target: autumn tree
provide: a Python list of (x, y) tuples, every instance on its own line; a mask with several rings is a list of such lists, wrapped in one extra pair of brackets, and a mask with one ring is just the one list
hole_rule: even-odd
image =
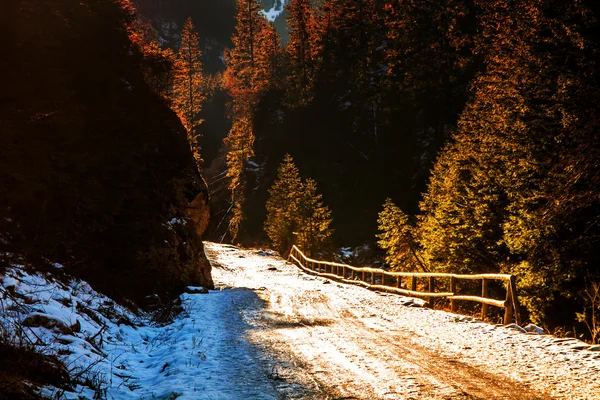
[(199, 45), (199, 39), (198, 35), (194, 30), (194, 25), (190, 16), (185, 22), (181, 34), (180, 46), (178, 50), (174, 67), (174, 94), (173, 107), (186, 129), (188, 136), (188, 141), (199, 166), (202, 161), (199, 142), (200, 133), (198, 129), (202, 121), (199, 116), (205, 96), (205, 79), (202, 70), (202, 54)]
[(256, 75), (256, 62), (258, 46), (258, 34), (261, 25), (265, 24), (264, 18), (259, 14), (260, 4), (257, 0), (237, 0), (237, 21), (235, 33), (232, 37), (233, 48), (226, 50), (225, 56), (227, 68), (223, 76), (224, 85), (232, 98), (230, 116), (233, 120), (232, 127), (224, 141), (227, 148), (227, 175), (230, 179), (231, 203), (230, 209), (232, 213), (229, 224), (229, 231), (236, 241), (244, 217), (243, 210), (245, 195), (245, 165), (247, 161), (254, 153), (254, 135), (252, 109), (256, 102), (256, 93), (254, 86)]
[(256, 58), (256, 77), (255, 89), (259, 94), (263, 95), (271, 90), (283, 87), (284, 76), (283, 71), (285, 61), (284, 58), (284, 51), (279, 34), (277, 33), (275, 25), (268, 21), (258, 33), (258, 41), (259, 45)]

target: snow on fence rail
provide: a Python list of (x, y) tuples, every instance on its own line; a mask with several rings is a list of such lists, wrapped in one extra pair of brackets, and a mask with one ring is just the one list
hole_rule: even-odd
[[(388, 272), (382, 269), (353, 267), (345, 264), (315, 260), (305, 256), (299, 248), (294, 245), (291, 250), (289, 257), (304, 271), (311, 274), (329, 278), (346, 283), (360, 285), (374, 290), (378, 290), (427, 299), (429, 306), (433, 309), (436, 298), (448, 298), (451, 303), (451, 311), (456, 312), (457, 308), (456, 301), (470, 301), (482, 303), (482, 320), (488, 312), (488, 306), (493, 306), (504, 308), (504, 324), (509, 324), (514, 321), (520, 325), (520, 309), (516, 289), (515, 276), (507, 274), (487, 274), (465, 275), (441, 273)], [(458, 280), (481, 280), (482, 296), (461, 295), (457, 293), (457, 284)], [(498, 280), (505, 282), (506, 286), (506, 298), (502, 300), (489, 298), (489, 281)], [(436, 279), (449, 279), (449, 292), (437, 291)], [(417, 282), (418, 278), (428, 278), (428, 291), (418, 291)], [(402, 288), (402, 278), (410, 278), (410, 290)]]

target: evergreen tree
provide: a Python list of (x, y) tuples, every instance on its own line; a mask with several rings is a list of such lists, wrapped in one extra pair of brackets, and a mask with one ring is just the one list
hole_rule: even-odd
[(273, 23), (267, 22), (259, 32), (258, 37), (258, 41), (259, 45), (256, 57), (257, 80), (255, 84), (255, 90), (264, 95), (268, 91), (280, 88), (283, 86), (284, 77), (283, 73), (284, 59), (284, 52), (280, 37)]
[(261, 75), (264, 71), (259, 70), (257, 62), (261, 44), (260, 37), (267, 24), (265, 18), (260, 14), (261, 4), (258, 0), (237, 0), (236, 30), (232, 37), (233, 47), (225, 52), (227, 67), (224, 78), (226, 86), (233, 98), (233, 112), (249, 113), (257, 103), (260, 90), (263, 86)]
[(456, 127), (456, 122), (468, 98), (468, 86), (478, 65), (473, 54), (473, 21), (474, 5), (461, 0), (433, 1), (414, 1), (388, 0), (385, 5), (386, 37), (384, 51), (386, 70), (383, 93), (385, 108), (385, 119), (395, 129), (388, 134), (394, 146), (409, 147), (415, 164), (411, 168), (418, 183), (424, 182), (439, 150), (448, 137), (448, 133)]
[(317, 28), (314, 13), (313, 5), (311, 0), (292, 0), (287, 4), (286, 9), (288, 16), (286, 20), (289, 32), (289, 40), (286, 48), (288, 56), (288, 82), (289, 86), (288, 91), (288, 102), (292, 105), (306, 105), (312, 100), (313, 92), (314, 77), (316, 66), (316, 51), (314, 50), (317, 45)]
[(237, 238), (243, 218), (244, 220), (243, 208), (245, 197), (245, 169), (246, 163), (254, 154), (254, 136), (251, 119), (247, 117), (240, 116), (234, 121), (231, 129), (223, 143), (227, 146), (227, 175), (230, 179), (229, 188), (231, 192), (231, 209), (233, 213), (229, 223), (229, 230), (234, 240)]
[(598, 104), (598, 82), (591, 72), (598, 61), (598, 50), (580, 32), (586, 24), (586, 10), (578, 3), (567, 3), (551, 0), (528, 1), (478, 1), (480, 34), (477, 43), (477, 52), (485, 55), (485, 70), (474, 82), (475, 96), (461, 117), (454, 144), (449, 145), (437, 162), (422, 207), (423, 215), (420, 225), (421, 242), (428, 260), (439, 269), (457, 270), (462, 266), (471, 271), (498, 270), (517, 274), (520, 297), (534, 322), (552, 324), (572, 321), (574, 316), (550, 315), (548, 311), (556, 299), (574, 299), (573, 288), (583, 281), (585, 274), (598, 276), (597, 253), (589, 250), (598, 244), (598, 163), (593, 161), (598, 155), (597, 117), (590, 118)]
[(320, 64), (317, 76), (319, 86), (322, 90), (321, 95), (334, 98), (341, 110), (349, 110), (348, 114), (358, 123), (360, 119), (367, 121), (366, 131), (370, 130), (371, 123), (373, 103), (381, 75), (382, 54), (381, 50), (384, 39), (383, 25), (380, 18), (381, 14), (374, 0), (331, 0), (322, 2), (317, 20), (319, 42), (316, 47), (319, 51), (318, 60)]
[(302, 183), (298, 169), (295, 165), (291, 156), (287, 154), (278, 169), (278, 178), (269, 190), (269, 198), (266, 205), (267, 215), (264, 228), (274, 248), (282, 254), (288, 251), (295, 242), (293, 233), (297, 231), (298, 213)]
[(241, 224), (244, 218), (243, 206), (245, 201), (245, 165), (248, 159), (254, 155), (254, 147), (253, 110), (257, 103), (259, 94), (257, 82), (258, 73), (257, 68), (257, 61), (259, 50), (259, 33), (267, 23), (259, 13), (261, 8), (259, 0), (237, 0), (236, 31), (232, 37), (233, 47), (227, 50), (225, 54), (227, 68), (224, 74), (224, 83), (232, 99), (230, 116), (233, 121), (232, 127), (224, 141), (228, 147), (227, 160), (227, 176), (231, 179), (229, 187), (231, 194), (231, 207), (232, 213), (229, 224), (229, 231), (233, 240), (237, 240)]
[(297, 217), (298, 219), (297, 237), (296, 242), (298, 246), (310, 256), (326, 251), (330, 244), (333, 232), (329, 225), (332, 223), (331, 212), (328, 207), (323, 204), (322, 195), (317, 193), (317, 184), (313, 179), (307, 178), (302, 186), (299, 200)]
[[(246, 171), (245, 166), (250, 157), (254, 155), (255, 128), (254, 123), (255, 111), (265, 93), (280, 84), (279, 69), (283, 52), (279, 38), (272, 24), (268, 24), (266, 20), (259, 12), (261, 8), (259, 0), (239, 0), (236, 31), (232, 38), (233, 48), (226, 52), (227, 69), (224, 75), (224, 82), (232, 98), (230, 115), (233, 121), (233, 126), (225, 141), (234, 153), (227, 156), (228, 175), (231, 179), (230, 189), (233, 214), (230, 223), (230, 232), (234, 240), (238, 239), (241, 224), (245, 217), (244, 208), (245, 199)], [(244, 143), (243, 147), (236, 146), (235, 143)]]
[(205, 80), (202, 70), (202, 56), (199, 44), (199, 37), (194, 31), (194, 25), (190, 16), (185, 22), (181, 35), (180, 47), (178, 51), (175, 65), (174, 88), (174, 96), (173, 107), (180, 118), (187, 132), (190, 145), (198, 165), (203, 161), (200, 152), (199, 138), (200, 134), (198, 128), (202, 121), (199, 116), (205, 96), (204, 92)]
[(422, 213), (419, 217), (418, 232), (425, 262), (439, 272), (467, 273), (498, 272), (507, 256), (506, 248), (502, 243), (502, 225), (505, 213), (506, 197), (501, 187), (494, 183), (495, 178), (484, 171), (480, 165), (488, 159), (482, 155), (480, 147), (467, 136), (458, 138), (456, 143), (449, 144), (442, 152), (433, 169), (428, 188), (420, 205)]
[(415, 229), (408, 216), (388, 198), (385, 202), (383, 210), (379, 214), (378, 222), (381, 233), (377, 235), (379, 246), (386, 251), (386, 261), (394, 271), (404, 271), (427, 270), (422, 262), (419, 254), (420, 250), (418, 242), (415, 237)]
[(331, 238), (333, 232), (329, 226), (331, 222), (331, 211), (323, 205), (322, 196), (317, 193), (316, 182), (310, 178), (302, 182), (298, 170), (293, 161), (292, 157), (288, 153), (279, 167), (277, 179), (269, 191), (270, 196), (266, 204), (267, 212), (267, 218), (265, 224), (265, 230), (273, 245), (282, 254), (288, 252), (294, 243), (309, 255), (314, 254), (319, 251), (323, 251), (329, 246)]

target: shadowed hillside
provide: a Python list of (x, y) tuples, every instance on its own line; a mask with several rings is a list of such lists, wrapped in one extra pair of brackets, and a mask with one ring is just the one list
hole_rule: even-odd
[(142, 55), (129, 39), (133, 10), (127, 1), (93, 0), (50, 0), (44, 1), (20, 0), (3, 3), (0, 18), (7, 40), (0, 63), (0, 139), (0, 247), (10, 255), (25, 255), (27, 259), (59, 261), (70, 272), (81, 276), (109, 294), (138, 300), (152, 293), (171, 293), (191, 283), (211, 286), (210, 268), (203, 255), (201, 237), (209, 218), (206, 186), (196, 167), (179, 119), (146, 85), (139, 67)]

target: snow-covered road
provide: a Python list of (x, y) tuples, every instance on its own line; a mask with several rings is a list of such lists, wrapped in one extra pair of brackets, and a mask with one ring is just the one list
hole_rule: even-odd
[(469, 317), (423, 308), (420, 300), (370, 291), (361, 287), (342, 284), (307, 275), (269, 251), (240, 249), (233, 246), (206, 243), (206, 252), (213, 266), (213, 277), (218, 289), (207, 294), (182, 294), (183, 311), (169, 324), (156, 324), (145, 313), (135, 314), (94, 290), (84, 282), (65, 277), (59, 281), (54, 274), (33, 273), (20, 265), (13, 265), (0, 276), (0, 331), (61, 359), (75, 381), (71, 388), (46, 387), (41, 392), (52, 399), (175, 399), (204, 400), (358, 399), (600, 399), (600, 346), (590, 346), (576, 340), (524, 333), (514, 328), (486, 324)]
[(246, 337), (270, 367), (268, 375), (272, 385), (282, 398), (407, 399), (551, 399), (600, 399), (600, 347), (591, 347), (573, 339), (560, 339), (547, 335), (527, 334), (515, 329), (483, 323), (469, 317), (418, 307), (419, 300), (369, 291), (361, 287), (346, 285), (303, 274), (298, 268), (267, 251), (239, 249), (233, 246), (206, 243), (206, 252), (213, 266), (214, 280), (223, 293), (235, 293), (244, 287), (263, 301), (237, 302), (236, 306), (245, 323), (254, 328), (246, 330)]

